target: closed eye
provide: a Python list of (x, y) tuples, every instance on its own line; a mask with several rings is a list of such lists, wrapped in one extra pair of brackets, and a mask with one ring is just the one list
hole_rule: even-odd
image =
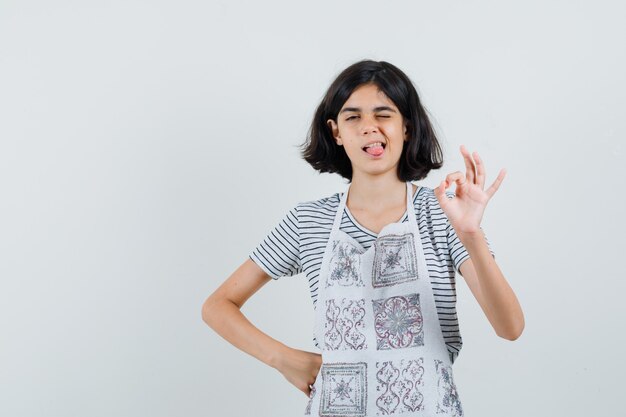
[[(351, 116), (345, 119), (347, 121), (357, 117), (360, 117), (358, 116)], [(378, 115), (378, 117), (389, 118), (392, 116), (386, 115)]]

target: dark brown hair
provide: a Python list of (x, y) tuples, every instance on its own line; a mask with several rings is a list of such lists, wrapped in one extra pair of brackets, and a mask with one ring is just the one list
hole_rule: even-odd
[(417, 92), (411, 81), (400, 69), (385, 61), (363, 60), (353, 64), (341, 72), (330, 86), (316, 111), (305, 142), (300, 145), (302, 157), (319, 172), (337, 173), (352, 182), (352, 165), (343, 147), (336, 144), (326, 120), (333, 119), (336, 123), (339, 111), (355, 89), (364, 84), (373, 83), (394, 103), (401, 113), (406, 126), (409, 139), (404, 145), (398, 166), (398, 178), (402, 181), (420, 180), (426, 177), (430, 170), (440, 168), (443, 163), (442, 151), (424, 107), (422, 106)]

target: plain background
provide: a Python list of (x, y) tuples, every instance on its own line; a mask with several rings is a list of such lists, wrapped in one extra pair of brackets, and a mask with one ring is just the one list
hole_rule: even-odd
[[(412, 78), (437, 130), (445, 153), (445, 166), (418, 183), (435, 187), (447, 173), (465, 169), (459, 149), (461, 143), (484, 158), (489, 186), (502, 166), (509, 172), (488, 206), (482, 224), (501, 268), (524, 308), (526, 327), (520, 339), (510, 342), (496, 336), (461, 276), (457, 275), (458, 309), (464, 346), (453, 368), (466, 416), (569, 416), (610, 415), (622, 409), (625, 283), (623, 268), (625, 135), (626, 7), (619, 1), (425, 2), (318, 1), (314, 2), (146, 1), (2, 1), (0, 13), (0, 416), (299, 416), (308, 399), (278, 372), (228, 344), (201, 320), (201, 306), (207, 296), (237, 268), (271, 228), (298, 202), (319, 199), (346, 188), (339, 175), (318, 174), (299, 157), (297, 146), (304, 140), (313, 112), (331, 81), (345, 67), (363, 58), (389, 61)], [(242, 309), (257, 327), (291, 347), (312, 350), (313, 310), (304, 274), (267, 283)]]

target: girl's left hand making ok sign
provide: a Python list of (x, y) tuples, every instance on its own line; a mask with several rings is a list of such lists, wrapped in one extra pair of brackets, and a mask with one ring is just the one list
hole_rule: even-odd
[[(442, 209), (447, 216), (452, 226), (457, 233), (474, 233), (480, 231), (480, 225), (484, 211), (488, 202), (498, 189), (505, 176), (506, 170), (502, 169), (494, 182), (488, 189), (484, 191), (485, 175), (485, 170), (483, 162), (477, 152), (473, 152), (475, 163), (463, 144), (460, 148), (467, 169), (465, 176), (459, 171), (448, 174), (438, 187), (434, 189), (437, 198)], [(444, 192), (456, 181), (455, 198), (448, 198)]]

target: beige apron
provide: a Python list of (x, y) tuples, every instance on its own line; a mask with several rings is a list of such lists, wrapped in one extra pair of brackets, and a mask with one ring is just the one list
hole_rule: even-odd
[(322, 261), (319, 278), (319, 291), (315, 314), (315, 336), (322, 349), (322, 366), (311, 389), (309, 401), (304, 414), (324, 417), (347, 416), (463, 416), (460, 399), (455, 386), (450, 357), (442, 334), (413, 204), (412, 183), (407, 181), (406, 204), (409, 221), (388, 224), (381, 230), (372, 246), (366, 250), (354, 239), (339, 229), (349, 190), (342, 195)]

